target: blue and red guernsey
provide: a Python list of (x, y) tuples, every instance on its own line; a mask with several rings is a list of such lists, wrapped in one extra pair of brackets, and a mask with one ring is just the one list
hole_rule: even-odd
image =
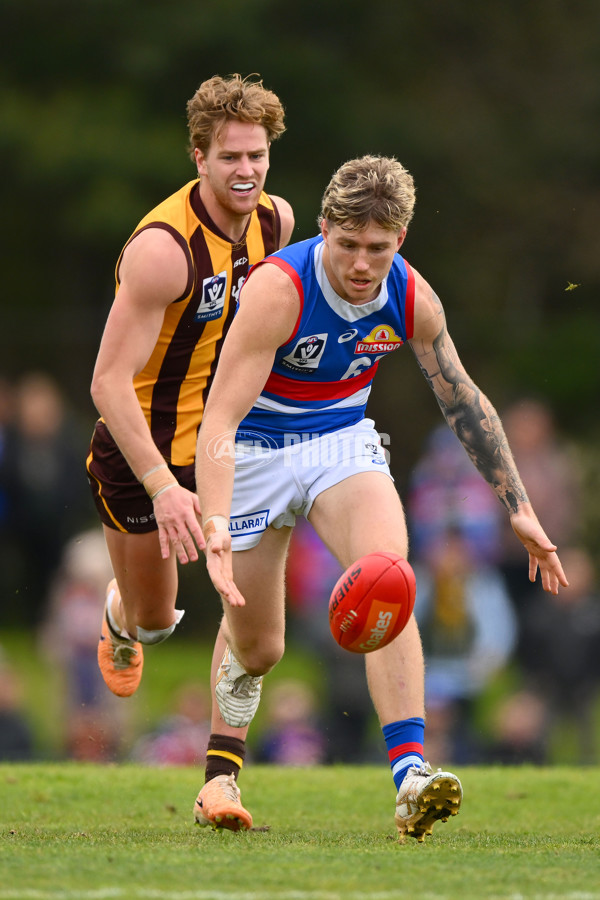
[(271, 255), (256, 265), (277, 265), (291, 277), (300, 295), (301, 311), (293, 333), (289, 340), (277, 350), (272, 371), (261, 394), (250, 412), (240, 425), (239, 434), (242, 439), (245, 432), (260, 432), (280, 447), (340, 429), (359, 422), (364, 416), (372, 382), (380, 361), (400, 348), (413, 335), (414, 295), (414, 274), (404, 259), (397, 254), (376, 298), (368, 303), (356, 306), (340, 298), (328, 281), (323, 264), (323, 240), (320, 236), (291, 245)]

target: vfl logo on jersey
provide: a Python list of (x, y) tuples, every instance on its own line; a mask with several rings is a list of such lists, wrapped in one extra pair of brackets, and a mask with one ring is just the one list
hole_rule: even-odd
[(212, 276), (203, 280), (202, 289), (202, 296), (197, 310), (194, 317), (195, 322), (217, 319), (222, 315), (224, 307), (227, 290), (227, 271), (223, 271), (217, 275)]
[(375, 327), (370, 334), (356, 342), (355, 353), (370, 353), (374, 354), (390, 352), (398, 348), (403, 344), (403, 340), (397, 335), (391, 326), (383, 325)]
[(296, 344), (293, 350), (286, 356), (282, 358), (281, 362), (284, 366), (298, 370), (316, 370), (323, 355), (328, 335), (324, 333), (301, 338)]

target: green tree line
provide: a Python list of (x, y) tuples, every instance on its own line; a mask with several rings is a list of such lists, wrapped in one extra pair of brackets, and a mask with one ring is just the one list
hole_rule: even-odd
[[(11, 376), (29, 368), (48, 368), (66, 385), (74, 402), (92, 416), (88, 385), (102, 326), (113, 296), (113, 263), (135, 224), (150, 207), (195, 174), (186, 152), (185, 103), (200, 82), (215, 73), (259, 73), (286, 106), (287, 132), (273, 149), (268, 188), (288, 198), (297, 212), (296, 239), (313, 235), (322, 191), (334, 169), (347, 158), (369, 152), (396, 155), (414, 175), (418, 191), (417, 211), (402, 253), (432, 283), (445, 305), (451, 331), (469, 371), (499, 407), (524, 393), (540, 394), (551, 403), (564, 430), (588, 446), (598, 446), (599, 316), (594, 301), (600, 282), (598, 215), (600, 208), (600, 6), (593, 0), (509, 0), (488, 2), (428, 0), (289, 0), (125, 0), (1, 0), (0, 9), (3, 52), (0, 61), (0, 151), (2, 163), (2, 371)], [(398, 441), (409, 457), (439, 413), (412, 361), (383, 378), (375, 409), (395, 403)]]

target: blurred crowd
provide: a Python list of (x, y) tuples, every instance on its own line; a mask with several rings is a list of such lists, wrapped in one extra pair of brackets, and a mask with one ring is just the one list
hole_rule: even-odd
[[(562, 741), (578, 764), (598, 764), (600, 720), (600, 598), (594, 562), (582, 539), (582, 484), (578, 457), (559, 433), (550, 406), (539, 399), (522, 398), (503, 411), (502, 418), (517, 465), (545, 530), (557, 544), (571, 586), (553, 597), (528, 580), (528, 559), (511, 531), (506, 513), (468, 458), (457, 438), (443, 423), (430, 433), (403, 490), (417, 584), (416, 612), (426, 656), (427, 756), (440, 765), (478, 762), (551, 764)], [(43, 755), (29, 716), (27, 660), (8, 654), (2, 635), (21, 629), (35, 636), (37, 652), (52, 675), (55, 711), (62, 731), (58, 756), (99, 761), (130, 759), (149, 765), (203, 765), (210, 729), (208, 683), (197, 671), (175, 689), (163, 718), (146, 730), (135, 727), (122, 704), (105, 688), (96, 663), (98, 632), (111, 567), (86, 484), (84, 464), (89, 436), (71, 412), (59, 385), (45, 373), (30, 372), (15, 383), (0, 379), (0, 760), (29, 760)], [(288, 641), (308, 659), (308, 677), (267, 678), (252, 759), (284, 765), (378, 761), (383, 752), (367, 689), (362, 658), (338, 648), (328, 630), (327, 601), (341, 569), (309, 524), (300, 519), (291, 542), (288, 571)]]

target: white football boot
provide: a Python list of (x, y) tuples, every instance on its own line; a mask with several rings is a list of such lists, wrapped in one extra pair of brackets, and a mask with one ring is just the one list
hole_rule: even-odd
[(424, 762), (421, 766), (410, 766), (400, 787), (396, 800), (395, 822), (399, 833), (399, 840), (403, 843), (407, 834), (423, 842), (426, 835), (431, 835), (436, 821), (446, 822), (450, 816), (458, 815), (463, 795), (461, 781), (453, 774), (440, 769), (433, 774), (429, 763)]
[(249, 675), (238, 662), (230, 648), (226, 647), (216, 678), (215, 693), (220, 712), (225, 722), (232, 727), (242, 727), (248, 725), (252, 720), (258, 708), (261, 695), (263, 677)]

